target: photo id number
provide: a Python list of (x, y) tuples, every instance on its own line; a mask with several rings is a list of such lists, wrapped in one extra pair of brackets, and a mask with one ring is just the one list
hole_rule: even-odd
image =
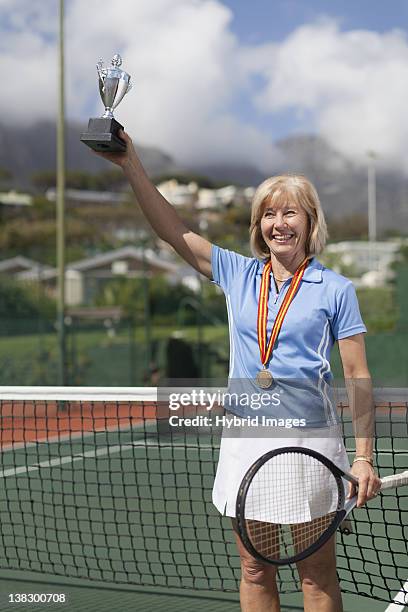
[(66, 595), (63, 593), (9, 593), (8, 597), (9, 603), (15, 604), (20, 603), (66, 603)]

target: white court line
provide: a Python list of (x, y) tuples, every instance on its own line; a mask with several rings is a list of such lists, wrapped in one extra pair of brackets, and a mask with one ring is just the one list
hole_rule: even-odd
[(62, 435), (58, 434), (50, 437), (39, 438), (31, 442), (14, 442), (0, 448), (0, 454), (13, 450), (18, 450), (24, 448), (36, 447), (41, 444), (54, 444), (59, 442), (63, 442), (80, 439), (84, 439), (107, 433), (116, 433), (121, 434), (124, 432), (133, 431), (139, 428), (141, 434), (145, 432), (149, 433), (149, 426), (154, 425), (157, 421), (154, 419), (146, 419), (143, 426), (134, 426), (127, 424), (122, 427), (113, 426), (104, 428), (99, 430), (90, 430), (74, 432), (70, 432)]
[[(91, 457), (96, 457), (118, 453), (124, 450), (130, 450), (137, 446), (150, 446), (163, 447), (163, 445), (153, 441), (135, 441), (130, 444), (106, 447), (77, 454), (73, 456), (66, 456), (26, 466), (21, 466), (16, 468), (12, 468), (0, 471), (0, 478), (4, 478), (38, 470), (42, 468), (51, 467), (82, 460)], [(209, 451), (213, 451), (212, 445), (202, 445), (198, 446), (194, 444), (173, 445), (167, 448), (193, 448), (199, 450), (201, 449)]]
[(408, 603), (408, 579), (401, 589), (394, 598), (392, 603), (385, 609), (385, 612), (403, 612), (403, 611)]

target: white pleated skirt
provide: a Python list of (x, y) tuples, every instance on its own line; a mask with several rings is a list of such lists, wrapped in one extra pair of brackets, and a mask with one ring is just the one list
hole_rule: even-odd
[[(212, 499), (215, 506), (221, 514), (232, 517), (236, 516), (236, 500), (240, 484), (247, 471), (256, 460), (269, 451), (284, 447), (298, 446), (315, 450), (328, 458), (342, 470), (349, 471), (350, 467), (345, 446), (338, 427), (309, 430), (306, 436), (304, 430), (297, 436), (289, 437), (285, 429), (281, 438), (279, 432), (274, 437), (249, 437), (247, 428), (242, 427), (235, 430), (233, 436), (228, 432), (224, 430), (221, 442), (219, 458), (213, 489)], [(274, 493), (274, 508), (268, 511), (272, 514), (259, 516), (255, 513), (249, 518), (271, 522), (295, 523), (308, 521), (335, 510), (337, 495), (337, 485), (326, 469), (327, 477), (319, 478), (319, 485), (312, 490), (306, 476), (303, 478), (301, 472), (304, 466), (300, 460), (298, 475), (293, 474), (293, 481), (298, 488), (301, 481), (304, 490), (300, 496), (304, 499), (304, 506), (297, 509), (295, 515), (281, 515), (282, 510), (285, 506), (285, 500), (279, 498), (279, 488), (275, 486), (272, 475), (270, 485)], [(348, 489), (347, 483), (343, 480), (346, 494)]]

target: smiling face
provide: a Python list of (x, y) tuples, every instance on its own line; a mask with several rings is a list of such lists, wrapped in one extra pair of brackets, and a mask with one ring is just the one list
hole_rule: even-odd
[(303, 175), (289, 174), (284, 174), (266, 179), (256, 190), (253, 199), (251, 209), (250, 244), (253, 255), (262, 261), (266, 258), (274, 257), (280, 260), (282, 264), (289, 264), (290, 269), (300, 264), (304, 257), (314, 257), (323, 251), (327, 238), (327, 228), (317, 191), (311, 182)]
[(306, 244), (309, 232), (309, 223), (308, 216), (305, 210), (297, 203), (290, 201), (290, 194), (285, 198), (280, 198), (274, 201), (274, 198), (266, 200), (260, 221), (260, 228), (263, 239), (272, 254), (278, 258), (292, 261), (304, 258), (306, 253)]

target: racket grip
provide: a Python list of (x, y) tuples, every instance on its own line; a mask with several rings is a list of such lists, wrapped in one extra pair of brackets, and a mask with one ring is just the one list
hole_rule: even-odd
[(381, 478), (381, 490), (398, 487), (401, 486), (408, 485), (408, 470), (399, 474), (393, 475), (388, 476)]

